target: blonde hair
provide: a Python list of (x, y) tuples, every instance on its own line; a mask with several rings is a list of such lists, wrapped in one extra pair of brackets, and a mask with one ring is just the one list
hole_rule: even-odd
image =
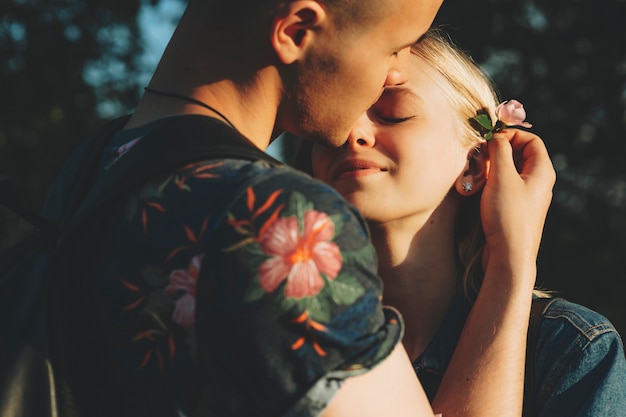
[[(495, 110), (500, 100), (492, 82), (488, 76), (472, 58), (457, 47), (442, 30), (433, 27), (412, 48), (412, 52), (420, 61), (429, 66), (440, 75), (433, 80), (453, 110), (456, 114), (457, 134), (465, 147), (478, 149), (479, 144), (485, 140), (473, 126), (472, 121), (479, 111), (485, 112), (491, 116), (491, 120), (496, 120)], [(482, 256), (485, 243), (485, 237), (480, 218), (480, 192), (470, 197), (466, 198), (457, 218), (456, 232), (457, 252), (457, 260), (462, 276), (462, 287), (467, 297), (474, 302), (480, 288), (484, 273), (482, 266)], [(542, 297), (549, 296), (547, 292), (535, 290), (535, 294)]]
[(469, 146), (478, 146), (479, 142), (484, 142), (478, 131), (473, 128), (469, 121), (482, 109), (490, 115), (492, 120), (496, 120), (495, 111), (499, 98), (490, 79), (473, 60), (470, 56), (459, 49), (441, 29), (431, 28), (412, 48), (411, 52), (441, 76), (434, 80), (441, 92), (457, 115), (459, 137), (463, 139), (463, 145)]

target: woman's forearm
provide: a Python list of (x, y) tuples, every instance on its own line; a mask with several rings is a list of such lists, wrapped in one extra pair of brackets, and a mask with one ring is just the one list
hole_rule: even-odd
[(534, 281), (534, 272), (528, 271), (523, 273), (532, 275), (523, 277), (513, 271), (506, 262), (492, 262), (486, 274), (481, 290), (469, 315), (461, 336), (433, 404), (433, 410), (447, 417), (496, 416), (521, 416), (523, 394), (526, 338), (532, 295), (532, 288), (511, 284), (511, 281), (520, 282)]
[(443, 413), (444, 417), (520, 416), (522, 411), (526, 342), (533, 288), (536, 277), (536, 258), (556, 176), (544, 143), (535, 134), (515, 129), (511, 129), (495, 135), (484, 149), (489, 155), (490, 168), (488, 179), (481, 198), (481, 218), (486, 239), (483, 255), (484, 277), (480, 291), (469, 315), (460, 339), (433, 404), (434, 411)]

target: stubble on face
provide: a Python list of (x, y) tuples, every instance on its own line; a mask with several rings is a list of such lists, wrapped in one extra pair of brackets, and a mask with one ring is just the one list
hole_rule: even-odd
[[(285, 100), (279, 112), (284, 122), (282, 127), (300, 137), (335, 147), (341, 146), (345, 141), (353, 123), (382, 93), (389, 68), (387, 66), (392, 54), (393, 49), (417, 40), (418, 34), (413, 25), (403, 24), (402, 33), (409, 35), (401, 42), (397, 36), (389, 45), (377, 43), (378, 35), (383, 36), (392, 28), (396, 17), (405, 13), (405, 6), (421, 4), (420, 10), (427, 16), (434, 16), (441, 0), (403, 0), (402, 4), (393, 4), (383, 9), (386, 11), (368, 23), (367, 28), (357, 25), (342, 25), (341, 29), (335, 26), (317, 35), (316, 43), (311, 47), (305, 59), (287, 70), (284, 78)], [(368, 51), (368, 44), (373, 40), (376, 45), (372, 52)], [(432, 20), (426, 17), (423, 23), (426, 29)], [(358, 56), (361, 52), (371, 59), (369, 61)], [(375, 0), (387, 4), (398, 0)], [(414, 35), (415, 39), (410, 39), (410, 34)]]
[(288, 87), (291, 92), (289, 100), (293, 107), (293, 114), (297, 124), (294, 128), (299, 131), (298, 135), (305, 139), (323, 143), (334, 143), (344, 140), (343, 135), (337, 133), (338, 125), (347, 124), (342, 119), (341, 115), (331, 110), (338, 105), (341, 98), (336, 96), (333, 85), (340, 76), (340, 64), (337, 54), (332, 50), (318, 48), (315, 52), (307, 55), (306, 60), (299, 64), (299, 68), (293, 79), (293, 83)]

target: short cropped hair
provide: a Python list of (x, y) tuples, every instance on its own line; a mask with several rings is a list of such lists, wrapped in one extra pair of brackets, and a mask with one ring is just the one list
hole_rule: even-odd
[[(190, 0), (190, 2), (203, 3), (208, 5), (216, 23), (227, 24), (232, 22), (249, 23), (260, 20), (269, 23), (281, 7), (295, 0)], [(314, 0), (323, 5), (330, 14), (336, 25), (341, 29), (357, 27), (358, 28), (366, 28), (370, 23), (379, 19), (385, 12), (385, 6), (388, 0)]]

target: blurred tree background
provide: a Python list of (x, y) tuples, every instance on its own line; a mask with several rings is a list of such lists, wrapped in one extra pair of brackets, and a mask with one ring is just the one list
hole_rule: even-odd
[[(473, 56), (496, 82), (503, 98), (515, 98), (523, 102), (535, 132), (545, 139), (558, 176), (538, 263), (540, 284), (564, 297), (603, 312), (626, 336), (626, 43), (626, 0), (472, 0), (446, 0), (435, 22), (445, 27), (457, 44)], [(154, 38), (162, 49), (185, 2), (181, 0), (5, 0), (0, 3), (0, 173), (14, 178), (27, 205), (38, 210), (52, 179), (73, 147), (98, 125), (111, 118), (131, 112), (156, 63)], [(0, 248), (8, 244), (24, 233), (24, 226), (8, 212), (0, 211)], [(271, 147), (280, 158), (291, 151), (279, 142)]]

